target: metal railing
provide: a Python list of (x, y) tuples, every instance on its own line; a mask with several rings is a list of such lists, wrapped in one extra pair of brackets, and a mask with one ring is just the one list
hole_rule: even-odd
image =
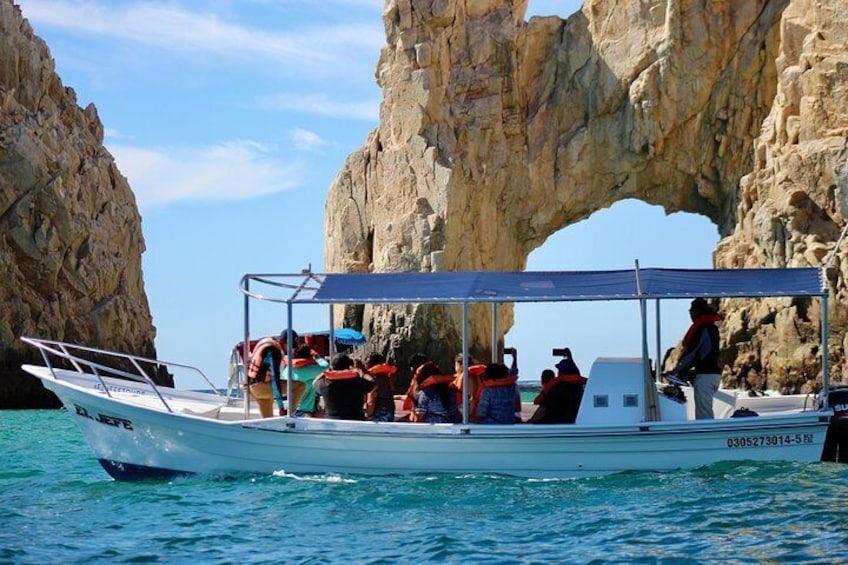
[[(95, 375), (107, 396), (112, 397), (103, 377), (116, 377), (146, 384), (152, 389), (169, 412), (173, 412), (156, 384), (141, 364), (147, 364), (167, 371), (171, 368), (177, 368), (195, 373), (203, 379), (217, 396), (224, 396), (200, 369), (185, 364), (153, 359), (125, 353), (110, 351), (63, 342), (22, 336), (21, 340), (37, 348), (41, 353), (46, 366), (55, 380), (61, 380), (54, 367), (56, 359), (62, 359), (68, 362), (78, 373)], [(129, 370), (108, 364), (94, 358), (99, 357), (104, 360), (115, 360), (115, 365), (120, 364), (133, 370)]]

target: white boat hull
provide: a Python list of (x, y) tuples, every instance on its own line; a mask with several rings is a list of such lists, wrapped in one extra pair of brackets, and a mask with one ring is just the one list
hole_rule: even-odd
[(348, 473), (370, 475), (421, 473), (493, 473), (529, 477), (557, 478), (589, 476), (624, 471), (661, 471), (688, 468), (729, 460), (785, 460), (812, 462), (820, 459), (830, 414), (817, 411), (745, 418), (610, 425), (513, 425), (505, 426), (353, 422), (321, 419), (279, 418), (232, 421), (198, 415), (204, 411), (190, 407), (204, 406), (213, 412), (222, 410), (218, 397), (158, 387), (174, 412), (168, 412), (146, 384), (114, 384), (111, 397), (104, 393), (102, 384), (94, 376), (68, 371), (34, 366), (23, 366), (26, 371), (41, 379), (47, 388), (56, 393), (78, 425), (102, 466), (118, 480), (197, 473), (224, 474), (288, 472), (293, 473)]

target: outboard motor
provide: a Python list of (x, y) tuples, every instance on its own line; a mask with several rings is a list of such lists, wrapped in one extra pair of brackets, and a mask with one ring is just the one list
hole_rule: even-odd
[[(834, 412), (826, 436), (821, 459), (823, 461), (837, 461), (843, 463), (848, 463), (848, 385), (837, 385), (829, 389), (828, 398), (828, 405)], [(824, 407), (820, 392), (816, 403), (818, 408)]]

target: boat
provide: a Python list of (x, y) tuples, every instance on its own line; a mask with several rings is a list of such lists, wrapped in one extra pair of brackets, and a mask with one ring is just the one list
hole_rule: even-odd
[[(58, 396), (104, 469), (117, 480), (165, 478), (189, 474), (229, 475), (280, 472), (300, 474), (327, 473), (374, 475), (421, 473), (494, 474), (542, 478), (582, 477), (625, 471), (664, 471), (696, 467), (727, 460), (819, 462), (833, 411), (828, 407), (827, 288), (821, 271), (813, 268), (727, 269), (639, 269), (638, 261), (633, 269), (605, 271), (503, 272), (333, 273), (247, 274), (240, 281), (244, 304), (244, 344), (250, 344), (250, 307), (257, 303), (283, 305), (290, 332), (295, 308), (304, 305), (328, 305), (331, 348), (334, 306), (354, 304), (442, 304), (462, 307), (462, 351), (467, 357), (469, 346), (469, 305), (490, 304), (493, 318), (492, 351), (497, 351), (497, 308), (502, 303), (628, 300), (639, 302), (642, 322), (642, 355), (600, 358), (593, 362), (575, 424), (482, 425), (468, 422), (468, 395), (462, 401), (464, 421), (456, 424), (351, 421), (283, 416), (262, 419), (238, 385), (227, 394), (217, 390), (201, 371), (186, 365), (33, 337), (21, 338), (41, 352), (44, 366), (22, 366)], [(770, 395), (753, 398), (746, 391), (720, 390), (714, 402), (716, 419), (694, 420), (691, 391), (666, 384), (648, 353), (647, 308), (655, 300), (658, 314), (661, 300), (703, 298), (791, 297), (821, 300), (823, 385), (819, 395)], [(208, 382), (211, 392), (200, 392), (156, 385), (154, 375), (179, 370), (194, 371)], [(243, 368), (236, 363), (235, 378), (243, 379)]]

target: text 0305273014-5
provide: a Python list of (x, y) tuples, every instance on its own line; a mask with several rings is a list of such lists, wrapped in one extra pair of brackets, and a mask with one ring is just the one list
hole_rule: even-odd
[(796, 433), (797, 434), (768, 435), (748, 436), (729, 438), (726, 441), (728, 448), (777, 447), (781, 446), (813, 444), (813, 434), (805, 433), (806, 434)]

